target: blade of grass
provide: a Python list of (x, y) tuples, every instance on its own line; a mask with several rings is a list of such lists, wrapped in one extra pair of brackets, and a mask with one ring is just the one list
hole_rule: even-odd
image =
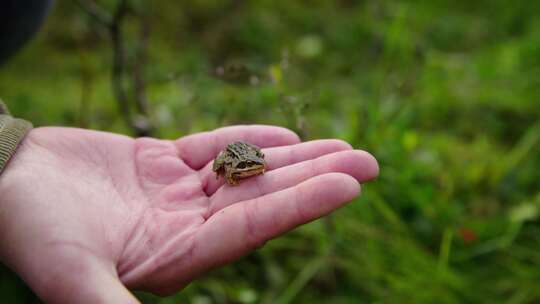
[(392, 225), (395, 229), (399, 231), (406, 232), (407, 228), (406, 224), (401, 220), (399, 216), (386, 202), (377, 192), (370, 193), (371, 197), (370, 201), (374, 207), (381, 215), (384, 219)]
[(534, 147), (540, 142), (540, 121), (538, 121), (528, 129), (528, 131), (523, 135), (519, 141), (503, 160), (494, 175), (492, 180), (493, 184), (497, 184), (502, 178), (522, 162), (528, 155), (534, 151)]
[(440, 274), (442, 274), (446, 273), (448, 269), (448, 265), (451, 249), (451, 245), (453, 237), (453, 231), (451, 228), (447, 227), (448, 228), (445, 228), (441, 242), (438, 261), (438, 269)]
[(306, 266), (289, 285), (281, 295), (274, 303), (279, 304), (283, 304), (292, 303), (294, 299), (309, 282), (320, 270), (325, 264), (327, 260), (326, 256), (314, 258), (310, 263), (309, 262)]

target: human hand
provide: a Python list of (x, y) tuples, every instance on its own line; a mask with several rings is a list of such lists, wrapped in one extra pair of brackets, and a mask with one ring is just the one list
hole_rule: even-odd
[[(69, 128), (40, 128), (32, 130), (0, 179), (0, 259), (20, 275), (45, 302), (57, 303), (138, 303), (128, 289), (146, 290), (163, 296), (178, 291), (207, 270), (229, 263), (258, 248), (266, 242), (300, 225), (330, 213), (360, 194), (359, 183), (375, 178), (379, 172), (376, 160), (368, 153), (352, 149), (346, 142), (335, 140), (322, 140), (300, 143), (298, 137), (289, 130), (270, 126), (234, 126), (188, 136), (172, 141), (147, 138), (134, 139), (114, 134)], [(267, 173), (243, 181), (237, 187), (223, 186), (223, 179), (217, 180), (211, 166), (213, 159), (222, 148), (234, 140), (244, 140), (262, 147), (268, 166)]]

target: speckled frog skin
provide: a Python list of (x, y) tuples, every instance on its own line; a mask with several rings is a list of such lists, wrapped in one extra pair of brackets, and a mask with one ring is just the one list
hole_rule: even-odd
[(238, 141), (228, 145), (223, 151), (221, 151), (214, 161), (213, 167), (213, 171), (216, 172), (217, 177), (224, 176), (228, 185), (239, 185), (239, 180), (258, 175), (263, 174), (266, 168), (266, 163), (264, 159), (264, 155), (261, 151), (259, 147), (245, 142)]

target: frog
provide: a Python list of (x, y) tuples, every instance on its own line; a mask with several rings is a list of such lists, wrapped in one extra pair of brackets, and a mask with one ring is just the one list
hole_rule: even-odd
[(259, 147), (250, 143), (241, 141), (236, 141), (226, 146), (218, 155), (215, 159), (213, 165), (213, 171), (216, 172), (216, 178), (223, 176), (228, 185), (233, 186), (238, 186), (240, 180), (259, 175), (264, 173), (267, 167), (266, 161), (264, 159), (265, 156)]

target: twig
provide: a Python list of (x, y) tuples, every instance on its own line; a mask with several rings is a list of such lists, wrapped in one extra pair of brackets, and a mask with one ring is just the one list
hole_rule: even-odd
[(112, 16), (108, 12), (97, 5), (95, 1), (89, 0), (78, 0), (74, 1), (80, 6), (83, 11), (84, 11), (96, 21), (107, 28), (110, 28), (112, 21)]
[(146, 84), (145, 80), (143, 76), (143, 68), (146, 64), (147, 60), (147, 52), (150, 30), (150, 26), (147, 17), (143, 16), (140, 22), (139, 41), (139, 45), (137, 55), (133, 67), (133, 76), (135, 96), (135, 100), (138, 111), (145, 116), (148, 115), (148, 102), (146, 94)]
[(83, 53), (80, 54), (81, 69), (80, 73), (81, 89), (80, 101), (78, 117), (78, 126), (82, 128), (87, 128), (89, 124), (90, 119), (89, 112), (89, 106), (91, 101), (92, 83), (93, 78), (91, 69), (88, 64), (87, 59)]
[[(146, 87), (142, 73), (142, 68), (146, 63), (146, 56), (149, 33), (149, 26), (145, 17), (141, 17), (140, 49), (133, 65), (133, 93), (134, 100), (130, 98), (129, 89), (126, 87), (125, 78), (127, 71), (127, 58), (125, 44), (125, 38), (122, 31), (125, 18), (134, 13), (128, 0), (119, 0), (112, 15), (92, 0), (75, 0), (80, 7), (99, 24), (107, 29), (112, 46), (112, 57), (111, 86), (121, 115), (126, 124), (130, 127), (137, 136), (146, 136), (151, 135), (151, 129), (148, 117), (148, 103), (146, 97)], [(134, 103), (139, 115), (133, 116), (132, 109)]]
[(128, 11), (127, 0), (120, 0), (120, 1), (116, 8), (109, 27), (111, 41), (113, 48), (113, 64), (111, 78), (111, 83), (115, 97), (118, 103), (122, 115), (127, 124), (132, 127), (132, 120), (127, 93), (123, 83), (123, 78), (125, 67), (125, 51), (121, 26), (124, 19)]

